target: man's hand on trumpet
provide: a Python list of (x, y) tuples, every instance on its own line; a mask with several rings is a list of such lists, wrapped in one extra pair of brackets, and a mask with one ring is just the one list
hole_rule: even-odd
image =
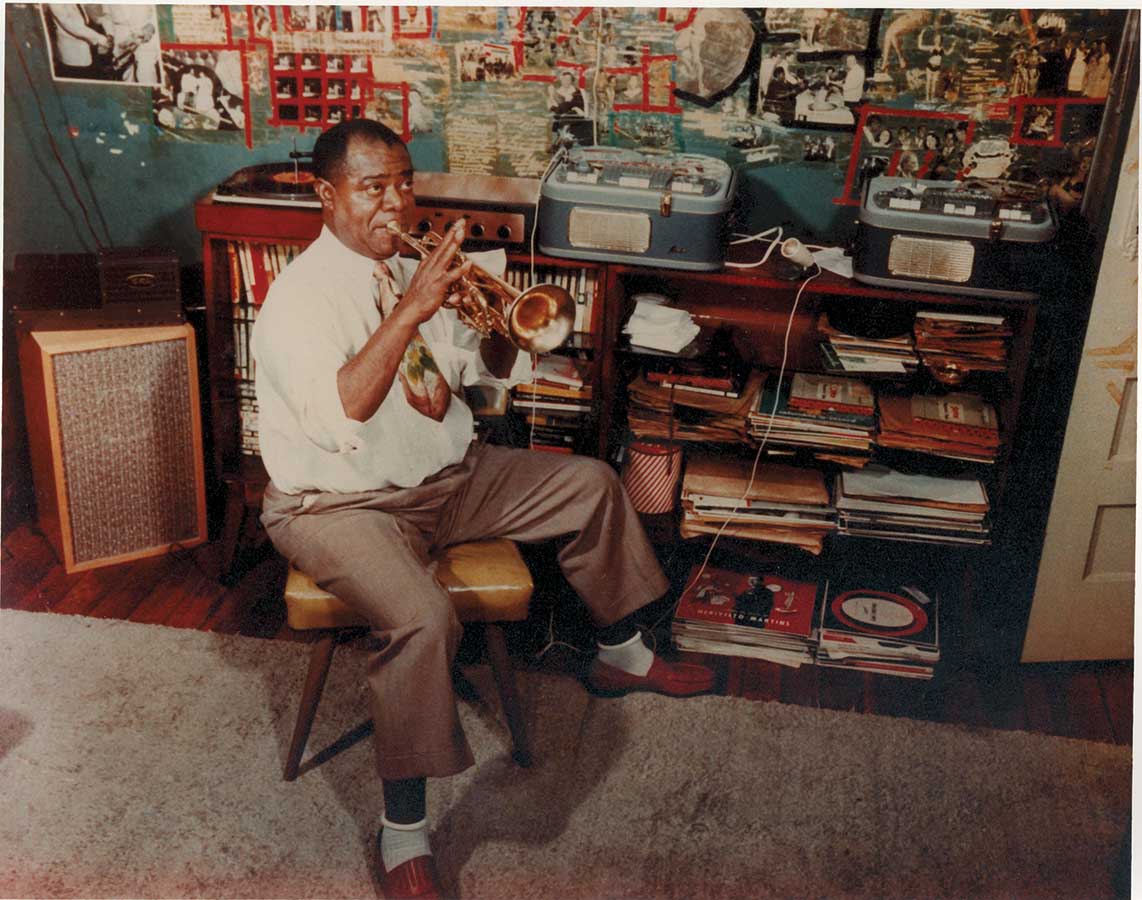
[(457, 306), (456, 302), (451, 299), (456, 293), (451, 289), (468, 273), (472, 266), (471, 260), (457, 266), (452, 265), (464, 237), (464, 224), (461, 220), (445, 234), (440, 244), (429, 253), (418, 266), (399, 305), (409, 315), (414, 316), (418, 324), (427, 321), (442, 306)]

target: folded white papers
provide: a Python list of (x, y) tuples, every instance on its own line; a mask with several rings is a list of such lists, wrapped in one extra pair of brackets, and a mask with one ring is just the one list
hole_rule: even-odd
[(664, 306), (657, 302), (640, 299), (623, 330), (629, 335), (632, 345), (674, 353), (680, 351), (699, 334), (700, 328), (686, 311)]

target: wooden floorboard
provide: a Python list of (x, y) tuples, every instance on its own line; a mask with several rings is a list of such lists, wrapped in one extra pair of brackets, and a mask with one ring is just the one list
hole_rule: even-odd
[(1133, 664), (1109, 664), (1101, 667), (1097, 675), (1116, 744), (1132, 745), (1133, 719)]
[(1099, 683), (1097, 672), (1090, 669), (1082, 669), (1072, 673), (1063, 680), (1065, 705), (1067, 714), (1066, 736), (1111, 743), (1115, 741), (1115, 735)]
[[(760, 660), (708, 655), (695, 656), (716, 668), (720, 690), (729, 696), (987, 727), (1025, 730), (1127, 745), (1132, 744), (1133, 663), (1110, 663), (1013, 665), (1001, 670), (974, 670), (970, 665), (955, 667), (951, 651), (931, 682), (802, 665), (796, 669)], [(286, 573), (285, 561), (271, 553), (255, 561), (238, 583), (228, 588), (217, 580), (221, 552), (216, 544), (207, 544), (189, 551), (66, 575), (50, 545), (34, 526), (21, 525), (10, 531), (0, 546), (0, 607), (34, 612), (85, 615), (279, 640), (306, 640), (306, 635), (289, 629), (281, 596)]]

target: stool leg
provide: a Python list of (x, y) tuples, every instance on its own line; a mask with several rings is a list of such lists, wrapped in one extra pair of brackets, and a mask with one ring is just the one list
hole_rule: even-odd
[(313, 646), (302, 696), (284, 770), (284, 780), (289, 781), (295, 780), (321, 697), (334, 652), (336, 648), (338, 636), (337, 632), (329, 632), (321, 637)]
[(513, 758), (521, 767), (529, 767), (532, 762), (521, 703), (517, 690), (511, 661), (508, 654), (504, 632), (500, 623), (485, 623), (485, 641), (493, 674), (500, 696), (501, 703), (511, 736), (513, 745)]

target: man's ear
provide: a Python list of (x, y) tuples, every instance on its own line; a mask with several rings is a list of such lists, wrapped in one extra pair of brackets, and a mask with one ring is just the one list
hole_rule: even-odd
[(334, 191), (333, 185), (329, 182), (323, 179), (317, 178), (314, 183), (314, 187), (318, 198), (321, 202), (323, 209), (331, 209), (333, 205)]

